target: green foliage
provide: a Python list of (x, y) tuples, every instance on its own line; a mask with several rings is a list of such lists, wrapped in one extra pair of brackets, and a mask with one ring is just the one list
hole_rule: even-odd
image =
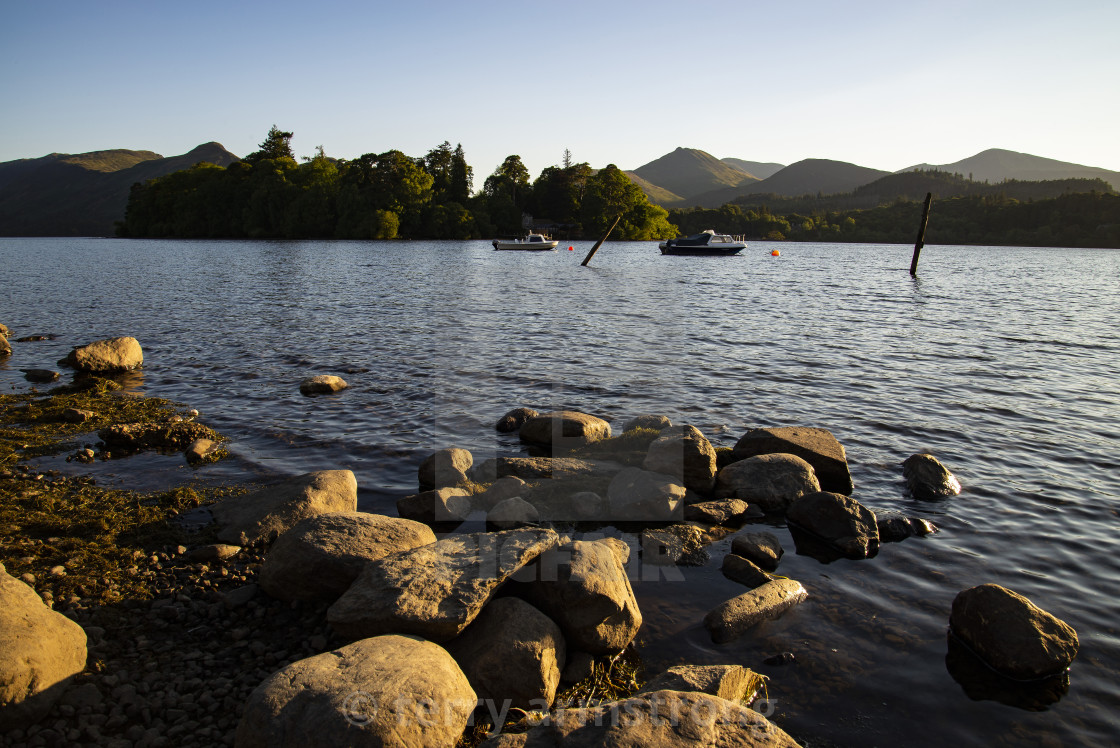
[(677, 235), (677, 228), (669, 223), (668, 213), (661, 207), (650, 204), (645, 194), (616, 166), (611, 164), (588, 179), (581, 210), (581, 221), (584, 231), (593, 235), (603, 235), (617, 216), (622, 216), (612, 237), (621, 240), (645, 240), (671, 238)]
[(259, 150), (246, 157), (245, 161), (252, 163), (268, 159), (295, 159), (290, 144), (293, 133), (281, 131), (274, 124), (269, 131), (264, 142), (260, 144)]

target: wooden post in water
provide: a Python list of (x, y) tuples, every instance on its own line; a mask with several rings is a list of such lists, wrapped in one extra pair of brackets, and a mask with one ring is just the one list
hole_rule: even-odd
[(622, 214), (619, 214), (616, 218), (614, 222), (604, 235), (593, 247), (582, 262), (580, 266), (587, 266), (593, 256), (602, 244), (609, 236), (620, 220)]
[(924, 238), (928, 222), (929, 214), (933, 197), (932, 193), (928, 193), (925, 201), (920, 225), (912, 258), (912, 262), (910, 268), (910, 274), (916, 277), (916, 273), (920, 252), (924, 244)]

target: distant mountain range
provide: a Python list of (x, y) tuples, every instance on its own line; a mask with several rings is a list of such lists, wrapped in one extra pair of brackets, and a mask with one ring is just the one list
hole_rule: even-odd
[[(886, 171), (868, 168), (845, 162), (822, 159), (806, 159), (787, 166), (728, 158), (720, 160), (701, 150), (678, 148), (671, 153), (628, 173), (652, 201), (664, 207), (695, 207), (714, 208), (750, 195), (772, 195), (794, 197), (851, 193), (890, 174)], [(1100, 179), (1115, 188), (1120, 188), (1120, 173), (1001, 149), (990, 149), (958, 162), (941, 165), (919, 164), (896, 173), (905, 173), (917, 170), (936, 170), (982, 182)]]
[(114, 223), (123, 219), (132, 184), (188, 168), (201, 161), (226, 166), (240, 159), (218, 143), (212, 142), (198, 146), (186, 154), (166, 158), (150, 151), (108, 150), (75, 155), (56, 153), (39, 158), (0, 163), (0, 236), (114, 236)]

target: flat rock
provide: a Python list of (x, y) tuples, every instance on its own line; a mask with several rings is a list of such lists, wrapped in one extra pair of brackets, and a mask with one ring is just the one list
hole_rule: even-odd
[(724, 602), (708, 613), (703, 620), (714, 643), (725, 643), (741, 637), (753, 627), (766, 620), (778, 617), (788, 610), (806, 599), (808, 595), (801, 583), (790, 579), (775, 579), (755, 589)]
[(508, 699), (512, 707), (526, 710), (547, 709), (553, 703), (566, 660), (565, 641), (560, 629), (551, 619), (528, 603), (515, 597), (503, 597), (491, 601), (461, 635), (447, 645), (448, 650), (459, 664), (479, 698), (500, 706)]
[(846, 459), (845, 449), (833, 435), (825, 429), (802, 427), (757, 428), (749, 431), (736, 443), (733, 451), (734, 458), (740, 460), (760, 455), (781, 453), (797, 455), (812, 465), (822, 490), (849, 495), (854, 491)]
[(143, 352), (139, 343), (134, 337), (118, 337), (96, 341), (83, 346), (76, 347), (58, 364), (69, 366), (77, 371), (101, 374), (112, 374), (140, 368), (143, 364)]
[(69, 680), (85, 668), (87, 654), (85, 633), (81, 626), (47, 607), (31, 587), (9, 575), (0, 565), (0, 731), (27, 727), (45, 716), (64, 691)]
[(518, 582), (511, 586), (511, 593), (524, 599), (543, 612), (559, 625), (569, 646), (577, 650), (597, 655), (621, 651), (634, 639), (642, 623), (642, 617), (625, 569), (622, 549), (605, 539), (596, 541), (572, 541), (542, 555), (538, 561), (517, 577)]
[(421, 490), (458, 486), (467, 481), (467, 473), (473, 465), (473, 457), (468, 450), (460, 448), (444, 448), (436, 451), (425, 459), (421, 464), (418, 470), (418, 480)]
[(607, 493), (612, 518), (618, 521), (633, 522), (664, 521), (678, 521), (683, 518), (683, 510), (686, 488), (673, 476), (655, 473), (632, 467), (621, 470), (611, 481)]
[(308, 396), (333, 393), (338, 392), (349, 387), (348, 383), (340, 377), (333, 375), (317, 375), (305, 379), (301, 381), (299, 387), (301, 394)]
[(418, 638), (392, 635), (369, 638), (286, 666), (263, 681), (249, 696), (236, 732), (235, 748), (304, 748), (308, 746), (412, 746), (419, 748), (454, 746), (462, 734), (478, 700), (461, 668), (441, 646)]
[(704, 532), (696, 526), (685, 524), (676, 524), (669, 527), (643, 530), (640, 535), (640, 540), (643, 564), (689, 566), (703, 566), (711, 559), (707, 550)]
[(741, 523), (747, 517), (755, 514), (748, 503), (740, 499), (723, 499), (689, 504), (684, 507), (684, 519), (714, 525), (723, 525)]
[(557, 544), (559, 536), (551, 529), (518, 529), (501, 532), (454, 535), (422, 547), (394, 554), (369, 562), (349, 589), (328, 610), (328, 623), (342, 636), (355, 639), (389, 633), (415, 634), (437, 642), (446, 642), (458, 635), (473, 621), (497, 589), (514, 573)]
[(680, 479), (685, 487), (701, 494), (710, 494), (714, 488), (716, 472), (716, 453), (708, 440), (696, 427), (685, 425), (663, 429), (660, 436), (650, 444), (642, 467), (651, 472), (671, 475)]
[(309, 473), (293, 477), (282, 483), (271, 485), (245, 495), (232, 497), (213, 505), (212, 513), (219, 526), (218, 539), (225, 543), (245, 545), (261, 540), (271, 541), (303, 519), (330, 512), (351, 512), (357, 510), (357, 483), (353, 472), (348, 470), (329, 470)]
[(767, 513), (784, 513), (791, 503), (801, 496), (821, 490), (817, 478), (811, 465), (795, 454), (768, 454), (746, 458), (732, 463), (718, 472), (715, 493), (716, 498), (735, 498), (743, 500)]
[(917, 499), (928, 500), (941, 499), (960, 494), (961, 485), (956, 477), (932, 455), (924, 453), (912, 455), (903, 462), (903, 472), (909, 492)]
[(528, 420), (539, 415), (538, 411), (527, 408), (516, 408), (509, 411), (498, 420), (495, 426), (496, 430), (503, 433), (509, 433), (518, 431), (524, 424)]
[(547, 721), (521, 734), (502, 734), (481, 744), (481, 748), (583, 748), (655, 746), (659, 748), (797, 748), (798, 744), (787, 734), (759, 713), (742, 704), (703, 693), (662, 690), (588, 708), (554, 710)]
[(130, 450), (154, 449), (180, 452), (185, 450), (198, 439), (206, 439), (216, 442), (220, 440), (219, 435), (212, 429), (202, 424), (191, 421), (114, 424), (98, 430), (98, 437), (110, 448)]
[(44, 369), (21, 369), (20, 371), (24, 374), (24, 378), (28, 381), (34, 383), (48, 383), (59, 379), (61, 375), (56, 371)]
[(853, 498), (836, 493), (823, 491), (803, 496), (792, 503), (787, 511), (787, 521), (810, 533), (834, 548), (848, 558), (855, 559), (869, 558), (877, 554), (880, 542), (875, 514)]
[(772, 532), (744, 532), (736, 535), (732, 538), (731, 553), (747, 558), (763, 569), (769, 571), (775, 571), (784, 552), (778, 539)]
[(1068, 668), (1079, 650), (1079, 640), (1075, 630), (1063, 621), (1037, 606), (1026, 597), (996, 584), (984, 584), (960, 592), (954, 600), (949, 623), (952, 632), (993, 669), (1008, 677), (1023, 680), (1039, 679), (1058, 674)]
[(428, 525), (410, 520), (354, 511), (322, 514), (302, 520), (278, 538), (269, 551), (259, 574), (260, 586), (272, 597), (284, 600), (318, 600), (332, 602), (346, 591), (368, 562), (385, 556), (436, 542), (436, 537)]
[(609, 423), (603, 419), (587, 414), (574, 411), (554, 411), (529, 418), (520, 428), (519, 436), (522, 441), (557, 450), (569, 449), (611, 437), (611, 431)]
[(677, 665), (654, 677), (643, 686), (641, 693), (650, 693), (663, 690), (704, 693), (734, 702), (751, 699), (763, 681), (760, 676), (747, 668), (737, 665), (710, 665), (706, 666), (686, 665)]

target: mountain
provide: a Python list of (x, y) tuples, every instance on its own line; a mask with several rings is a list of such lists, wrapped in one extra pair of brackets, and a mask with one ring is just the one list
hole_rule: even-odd
[(218, 143), (212, 142), (201, 145), (182, 155), (165, 158), (151, 151), (109, 150), (78, 154), (51, 154), (45, 157), (0, 163), (0, 236), (113, 236), (115, 222), (123, 219), (131, 185), (187, 168), (201, 161), (227, 166), (239, 159)]
[(726, 163), (703, 151), (678, 147), (673, 152), (633, 170), (638, 177), (678, 196), (685, 201), (693, 196), (723, 187), (733, 187), (748, 182), (757, 182), (756, 178)]
[(1034, 181), (1066, 179), (1102, 179), (1110, 184), (1113, 188), (1120, 189), (1120, 172), (1111, 171), (1002, 149), (989, 149), (955, 163), (940, 165), (919, 164), (900, 171), (904, 172), (916, 170), (937, 170), (952, 173), (958, 173), (977, 181), (997, 182), (1007, 179)]
[(795, 196), (820, 193), (824, 194), (850, 192), (890, 173), (885, 171), (864, 167), (849, 163), (825, 159), (805, 159), (786, 167), (769, 177), (745, 187), (739, 194), (753, 194), (770, 193), (778, 195)]
[(722, 161), (727, 164), (759, 179), (765, 179), (784, 168), (785, 165), (772, 162), (762, 162), (750, 161), (734, 158), (723, 158)]
[(678, 195), (660, 187), (639, 176), (635, 171), (626, 171), (625, 173), (636, 185), (640, 187), (650, 201), (655, 204), (663, 206), (673, 205), (681, 203), (684, 200)]

